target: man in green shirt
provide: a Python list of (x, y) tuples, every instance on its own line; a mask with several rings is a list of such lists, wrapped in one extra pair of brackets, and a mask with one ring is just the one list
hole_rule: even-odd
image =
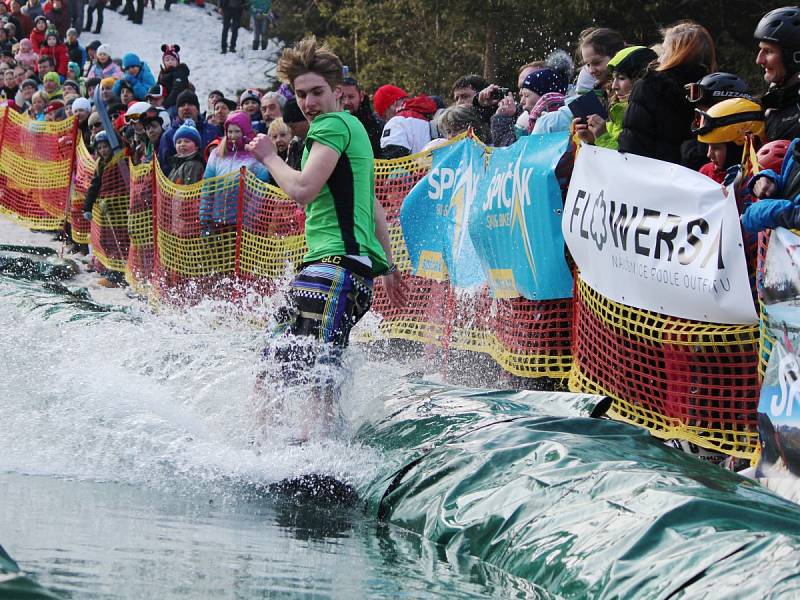
[[(320, 342), (324, 350), (302, 343), (282, 345), (274, 357), (288, 364), (283, 376), (291, 378), (307, 373), (322, 361), (336, 363), (343, 348), (347, 346), (350, 330), (368, 310), (372, 301), (373, 278), (381, 276), (391, 304), (398, 307), (405, 305), (406, 288), (392, 261), (389, 235), (382, 206), (375, 200), (373, 152), (366, 130), (358, 119), (341, 108), (342, 62), (325, 46), (319, 46), (313, 36), (283, 51), (277, 67), (278, 76), (293, 87), (299, 108), (311, 123), (305, 143), (301, 171), (295, 171), (281, 159), (269, 137), (260, 134), (248, 144), (248, 149), (267, 167), (281, 189), (306, 211), (305, 231), (308, 250), (301, 269), (290, 285), (288, 310), (281, 311), (283, 321), (281, 331), (294, 336), (310, 336)], [(329, 423), (333, 417), (332, 394), (325, 392), (325, 401), (317, 402), (318, 420)]]

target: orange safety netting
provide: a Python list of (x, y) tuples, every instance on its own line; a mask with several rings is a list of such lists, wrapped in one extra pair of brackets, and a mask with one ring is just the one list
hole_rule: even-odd
[[(525, 377), (567, 377), (572, 391), (604, 394), (614, 398), (612, 417), (645, 426), (656, 436), (682, 438), (738, 457), (753, 455), (758, 439), (755, 416), (759, 389), (757, 372), (768, 356), (769, 340), (756, 326), (718, 325), (683, 320), (625, 306), (600, 296), (579, 279), (576, 299), (535, 302), (523, 298), (493, 300), (486, 291), (467, 293), (454, 290), (447, 281), (414, 276), (399, 224), (399, 210), (408, 192), (430, 170), (431, 153), (375, 163), (376, 196), (386, 212), (394, 258), (410, 288), (408, 305), (400, 309), (391, 307), (379, 279), (372, 309), (381, 317), (380, 335), (491, 355), (508, 372)], [(121, 155), (106, 170), (91, 224), (83, 218), (83, 202), (95, 170), (95, 162), (80, 140), (76, 148), (74, 121), (49, 124), (34, 122), (11, 111), (3, 111), (0, 153), (0, 212), (10, 213), (29, 227), (60, 229), (64, 221), (73, 155), (74, 182), (69, 216), (75, 241), (92, 243), (94, 252), (107, 268), (127, 272), (128, 280), (135, 284), (150, 283), (163, 292), (176, 292), (182, 301), (213, 292), (221, 280), (244, 280), (269, 285), (299, 262), (305, 250), (303, 213), (279, 190), (243, 171), (185, 186), (173, 185), (156, 164), (133, 167)], [(767, 237), (762, 235), (759, 251), (759, 270), (762, 274)]]
[(25, 226), (37, 229), (59, 230), (65, 226), (77, 128), (75, 118), (57, 122), (35, 121), (7, 107), (0, 107), (0, 212), (9, 215)]
[(611, 301), (593, 290), (579, 278), (577, 286), (573, 345), (574, 363), (569, 382), (572, 391), (607, 395), (614, 399), (612, 417), (647, 427), (656, 437), (685, 439), (701, 446), (739, 457), (751, 457), (756, 450), (758, 440), (756, 411), (760, 387), (757, 373), (759, 330), (757, 325), (719, 325), (680, 319), (630, 307)]
[(287, 269), (299, 264), (306, 251), (304, 231), (305, 213), (278, 188), (260, 181), (249, 170), (245, 175), (241, 224), (240, 247), (238, 251), (238, 274), (249, 279), (275, 279), (287, 276)]

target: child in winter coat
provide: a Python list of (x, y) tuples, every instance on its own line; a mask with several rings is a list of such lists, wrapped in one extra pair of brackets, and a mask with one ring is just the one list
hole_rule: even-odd
[(189, 79), (190, 71), (188, 66), (180, 62), (180, 46), (163, 44), (161, 47), (162, 53), (162, 67), (158, 77), (157, 83), (164, 87), (167, 95), (163, 103), (163, 107), (168, 109), (175, 106), (178, 95), (185, 90), (190, 89), (190, 85)]
[(39, 56), (33, 49), (30, 39), (24, 37), (19, 44), (19, 50), (15, 56), (16, 62), (26, 68), (32, 69), (35, 71), (38, 65)]
[[(234, 111), (227, 117), (224, 126), (225, 134), (211, 154), (205, 171), (204, 180), (238, 172), (243, 165), (259, 179), (265, 182), (269, 180), (269, 171), (244, 147), (255, 136), (249, 115), (241, 111)], [(236, 224), (238, 208), (238, 184), (234, 187), (220, 190), (216, 184), (210, 183), (204, 187), (201, 197), (200, 210), (201, 233), (209, 235)]]
[(577, 137), (583, 142), (615, 150), (618, 148), (618, 139), (622, 129), (622, 124), (627, 105), (627, 99), (633, 87), (634, 83), (643, 77), (650, 63), (657, 59), (656, 53), (650, 48), (638, 46), (630, 46), (616, 53), (608, 63), (607, 70), (612, 79), (611, 84), (611, 94), (608, 110), (608, 119), (604, 119), (598, 115), (591, 115), (585, 119), (577, 119), (573, 120)]
[(200, 149), (202, 142), (199, 132), (195, 127), (193, 120), (187, 119), (176, 131), (173, 140), (177, 154), (170, 159), (172, 168), (169, 174), (169, 179), (179, 185), (191, 185), (203, 180), (205, 166)]
[(62, 43), (59, 35), (57, 31), (52, 29), (47, 31), (45, 41), (45, 46), (40, 49), (40, 56), (48, 56), (52, 57), (55, 63), (55, 71), (61, 76), (65, 78), (68, 70), (69, 56), (66, 46)]
[(267, 133), (263, 126), (262, 115), (260, 111), (260, 104), (262, 96), (258, 90), (254, 89), (247, 89), (240, 95), (239, 106), (240, 110), (247, 114), (251, 121), (252, 126), (255, 131), (261, 133)]
[(40, 52), (40, 48), (45, 45), (45, 39), (48, 23), (46, 17), (40, 15), (35, 18), (34, 23), (34, 27), (29, 36), (33, 51), (38, 54)]
[(95, 153), (95, 171), (93, 175), (92, 180), (85, 196), (83, 217), (90, 222), (92, 217), (93, 208), (97, 200), (102, 184), (102, 177), (105, 170), (111, 163), (114, 158), (108, 135), (105, 131), (101, 130), (96, 133), (93, 141)]
[(46, 92), (42, 91), (36, 91), (31, 98), (31, 106), (29, 110), (29, 115), (31, 119), (38, 121), (44, 121), (45, 109), (50, 100), (50, 99)]
[(169, 124), (167, 112), (163, 113), (149, 110), (142, 119), (142, 124), (144, 125), (147, 138), (142, 151), (142, 163), (150, 163), (157, 157), (160, 141), (164, 132), (165, 122)]
[(111, 55), (111, 51), (110, 46), (106, 44), (102, 44), (97, 49), (94, 63), (87, 74), (87, 78), (96, 77), (100, 79), (111, 77), (115, 79), (121, 79), (124, 74), (120, 66), (113, 62)]
[(139, 56), (133, 53), (124, 54), (122, 62), (125, 73), (122, 79), (117, 81), (114, 86), (114, 93), (122, 98), (120, 87), (123, 81), (128, 83), (136, 100), (143, 101), (150, 88), (155, 84), (155, 80), (148, 65), (139, 58)]

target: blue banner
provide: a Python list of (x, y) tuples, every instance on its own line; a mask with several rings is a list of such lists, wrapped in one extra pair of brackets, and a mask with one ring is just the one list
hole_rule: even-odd
[(483, 147), (469, 137), (461, 141), (433, 151), (433, 166), (427, 175), (413, 188), (404, 201), (400, 213), (400, 223), (415, 275), (438, 280), (448, 279), (454, 287), (471, 288), (485, 283), (485, 276), (469, 235), (468, 221), (478, 184), (484, 175)]
[(469, 233), (495, 297), (506, 298), (522, 296), (532, 300), (545, 300), (571, 297), (573, 284), (571, 275), (565, 259), (561, 220), (563, 205), (561, 191), (554, 171), (568, 144), (568, 133), (526, 136), (511, 146), (493, 149), (485, 174), (479, 180), (476, 199), (473, 203), (469, 220)]

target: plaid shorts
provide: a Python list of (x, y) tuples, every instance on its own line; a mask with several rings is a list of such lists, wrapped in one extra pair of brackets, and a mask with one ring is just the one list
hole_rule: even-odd
[(294, 309), (294, 320), (289, 323), (288, 330), (293, 335), (312, 336), (321, 342), (329, 343), (341, 347), (347, 346), (351, 329), (366, 313), (371, 306), (373, 295), (373, 279), (361, 276), (349, 269), (339, 265), (316, 262), (303, 268), (290, 285), (289, 295), (290, 303)]
[[(290, 284), (287, 305), (279, 311), (273, 337), (285, 336), (310, 337), (326, 346), (325, 356), (335, 361), (348, 344), (351, 329), (369, 310), (373, 297), (373, 280), (345, 266), (328, 262), (314, 262), (303, 267)], [(289, 344), (279, 344), (275, 351), (275, 358), (282, 362), (293, 363), (299, 368), (313, 365), (319, 357), (320, 353), (307, 344)], [(358, 269), (363, 273), (369, 268)]]

